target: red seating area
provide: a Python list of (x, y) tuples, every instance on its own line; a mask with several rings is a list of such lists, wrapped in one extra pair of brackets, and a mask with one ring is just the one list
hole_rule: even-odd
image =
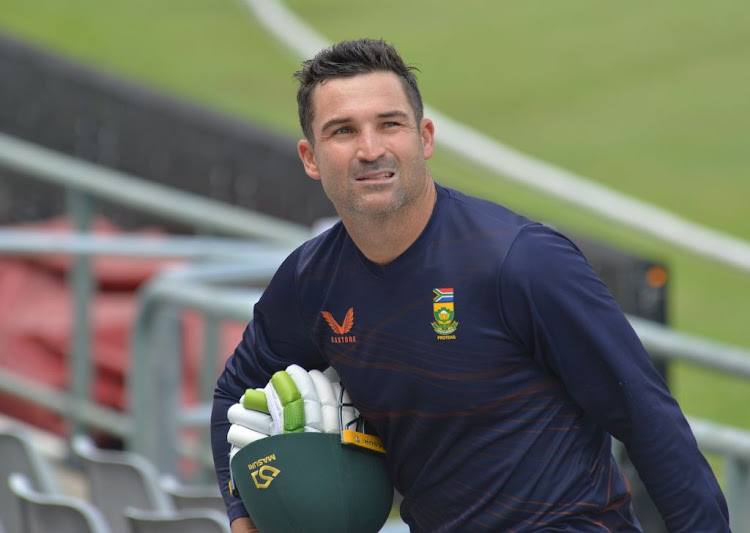
[[(58, 389), (67, 388), (70, 378), (68, 353), (72, 340), (74, 316), (71, 290), (67, 285), (67, 276), (73, 259), (64, 256), (20, 257), (0, 256), (0, 367), (24, 377)], [(132, 331), (137, 312), (136, 289), (174, 260), (112, 257), (96, 257), (91, 262), (96, 290), (91, 305), (90, 321), (92, 370), (92, 397), (100, 404), (122, 410), (126, 408), (128, 402), (126, 381), (130, 366), (130, 347)], [(201, 366), (203, 348), (201, 320), (197, 312), (186, 312), (183, 316), (183, 338), (182, 399), (185, 404), (194, 403), (197, 397), (196, 383)], [(66, 429), (62, 417), (43, 408), (0, 392), (0, 412), (63, 435)], [(241, 337), (244, 324), (228, 323), (221, 328), (219, 351), (221, 367)], [(71, 231), (71, 224), (66, 219), (57, 219), (25, 226), (32, 229), (63, 233)], [(93, 223), (93, 232), (100, 234), (119, 234), (122, 230), (102, 217)], [(138, 233), (155, 234), (158, 230), (146, 230)]]

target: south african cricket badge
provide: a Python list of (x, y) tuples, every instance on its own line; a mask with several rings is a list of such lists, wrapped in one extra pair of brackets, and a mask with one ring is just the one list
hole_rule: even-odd
[(459, 324), (455, 319), (454, 302), (454, 288), (433, 288), (434, 295), (433, 300), (433, 314), (435, 321), (430, 324), (438, 335), (438, 340), (450, 340), (456, 338), (454, 334)]

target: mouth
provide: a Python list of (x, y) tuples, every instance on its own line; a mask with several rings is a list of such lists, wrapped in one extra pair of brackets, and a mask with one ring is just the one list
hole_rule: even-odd
[(395, 172), (389, 171), (380, 171), (376, 172), (371, 172), (360, 176), (355, 179), (360, 182), (369, 181), (379, 181), (391, 179), (395, 176)]

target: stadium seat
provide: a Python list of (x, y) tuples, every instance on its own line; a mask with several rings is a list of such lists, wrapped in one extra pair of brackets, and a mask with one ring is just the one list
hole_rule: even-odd
[(6, 428), (0, 432), (0, 531), (7, 533), (22, 533), (19, 510), (16, 500), (10, 490), (8, 483), (9, 476), (15, 472), (23, 474), (28, 480), (30, 487), (39, 492), (47, 494), (57, 494), (57, 487), (52, 472), (45, 458), (32, 443), (31, 438), (27, 433), (19, 429)]
[(102, 512), (114, 533), (132, 533), (124, 515), (124, 510), (129, 507), (142, 510), (164, 512), (174, 511), (174, 507), (170, 499), (159, 487), (159, 476), (153, 464), (140, 455), (125, 451), (99, 449), (89, 436), (77, 435), (72, 439), (71, 444), (74, 454), (82, 461), (89, 487), (90, 500)]
[(125, 516), (131, 528), (131, 533), (230, 533), (230, 528), (226, 515), (210, 509), (183, 510), (165, 513), (145, 511), (129, 508), (125, 510)]
[(34, 489), (28, 477), (19, 473), (13, 473), (8, 479), (8, 485), (19, 511), (22, 533), (47, 533), (51, 532), (60, 533), (111, 533), (103, 517), (98, 510), (83, 500), (56, 494), (45, 494)]
[(217, 484), (187, 484), (183, 483), (173, 475), (165, 475), (160, 478), (160, 486), (165, 493), (170, 496), (175, 507), (179, 510), (204, 509), (212, 509), (224, 514), (226, 513), (226, 508)]

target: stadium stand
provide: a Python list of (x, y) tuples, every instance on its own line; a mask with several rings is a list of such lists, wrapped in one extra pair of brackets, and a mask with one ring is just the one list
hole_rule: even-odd
[(83, 500), (62, 495), (41, 493), (33, 488), (29, 479), (22, 474), (15, 473), (11, 475), (8, 481), (9, 486), (19, 508), (21, 521), (21, 533), (48, 533), (52, 531), (59, 533), (112, 533), (98, 509)]
[(206, 532), (229, 533), (223, 501), (215, 484), (187, 484), (171, 474), (159, 474), (149, 461), (136, 453), (99, 448), (90, 436), (80, 435), (73, 438), (69, 448), (64, 438), (0, 415), (0, 507), (0, 533), (34, 533), (38, 531), (70, 533), (135, 533)]
[[(334, 215), (333, 209), (316, 183), (306, 178), (297, 156), (295, 139), (186, 102), (66, 59), (25, 42), (0, 33), (0, 79), (7, 83), (0, 84), (0, 131), (84, 160), (90, 161), (178, 189), (307, 225), (320, 217)], [(0, 223), (35, 220), (58, 215), (65, 211), (65, 196), (59, 188), (7, 172), (0, 181), (0, 198), (15, 198), (13, 202), (0, 202)], [(188, 231), (185, 226), (108, 202), (104, 206), (109, 217), (128, 229), (163, 223), (172, 231)]]
[(101, 511), (114, 533), (132, 533), (124, 515), (125, 509), (129, 507), (144, 510), (164, 513), (175, 511), (171, 501), (159, 486), (159, 476), (153, 465), (143, 457), (131, 452), (99, 449), (90, 437), (78, 434), (70, 441), (74, 455), (82, 461), (89, 488), (91, 502)]
[(204, 484), (200, 485), (192, 483), (186, 484), (180, 481), (176, 476), (167, 474), (160, 477), (159, 482), (162, 489), (171, 499), (176, 509), (181, 510), (212, 509), (222, 513), (226, 513), (226, 508), (216, 483)]
[[(30, 256), (5, 256), (0, 258), (0, 341), (0, 368), (56, 389), (65, 389), (70, 383), (68, 356), (71, 343), (74, 317), (70, 313), (72, 295), (67, 283), (73, 258), (61, 255)], [(98, 256), (92, 260), (92, 272), (95, 291), (91, 304), (92, 352), (92, 395), (98, 404), (120, 410), (126, 406), (126, 379), (130, 361), (129, 342), (137, 310), (136, 291), (156, 273), (165, 268), (177, 264), (176, 260)], [(0, 392), (0, 413), (61, 435), (65, 435), (65, 425), (62, 417), (37, 404)], [(183, 317), (186, 352), (183, 364), (183, 401), (187, 404), (194, 402), (199, 374), (200, 355), (195, 347), (200, 345), (198, 317), (187, 314)], [(72, 222), (64, 216), (14, 227), (47, 232), (52, 236), (72, 233)], [(92, 233), (99, 236), (116, 236), (125, 234), (121, 228), (103, 216), (97, 216), (92, 223)], [(227, 354), (240, 335), (243, 325), (225, 326), (221, 343)], [(162, 235), (163, 231), (154, 227), (126, 234), (145, 237)], [(45, 321), (37, 320), (44, 315)]]
[(124, 511), (126, 519), (131, 528), (131, 533), (229, 533), (230, 529), (224, 514), (214, 510), (204, 509), (185, 510), (168, 513), (156, 513), (129, 508)]

